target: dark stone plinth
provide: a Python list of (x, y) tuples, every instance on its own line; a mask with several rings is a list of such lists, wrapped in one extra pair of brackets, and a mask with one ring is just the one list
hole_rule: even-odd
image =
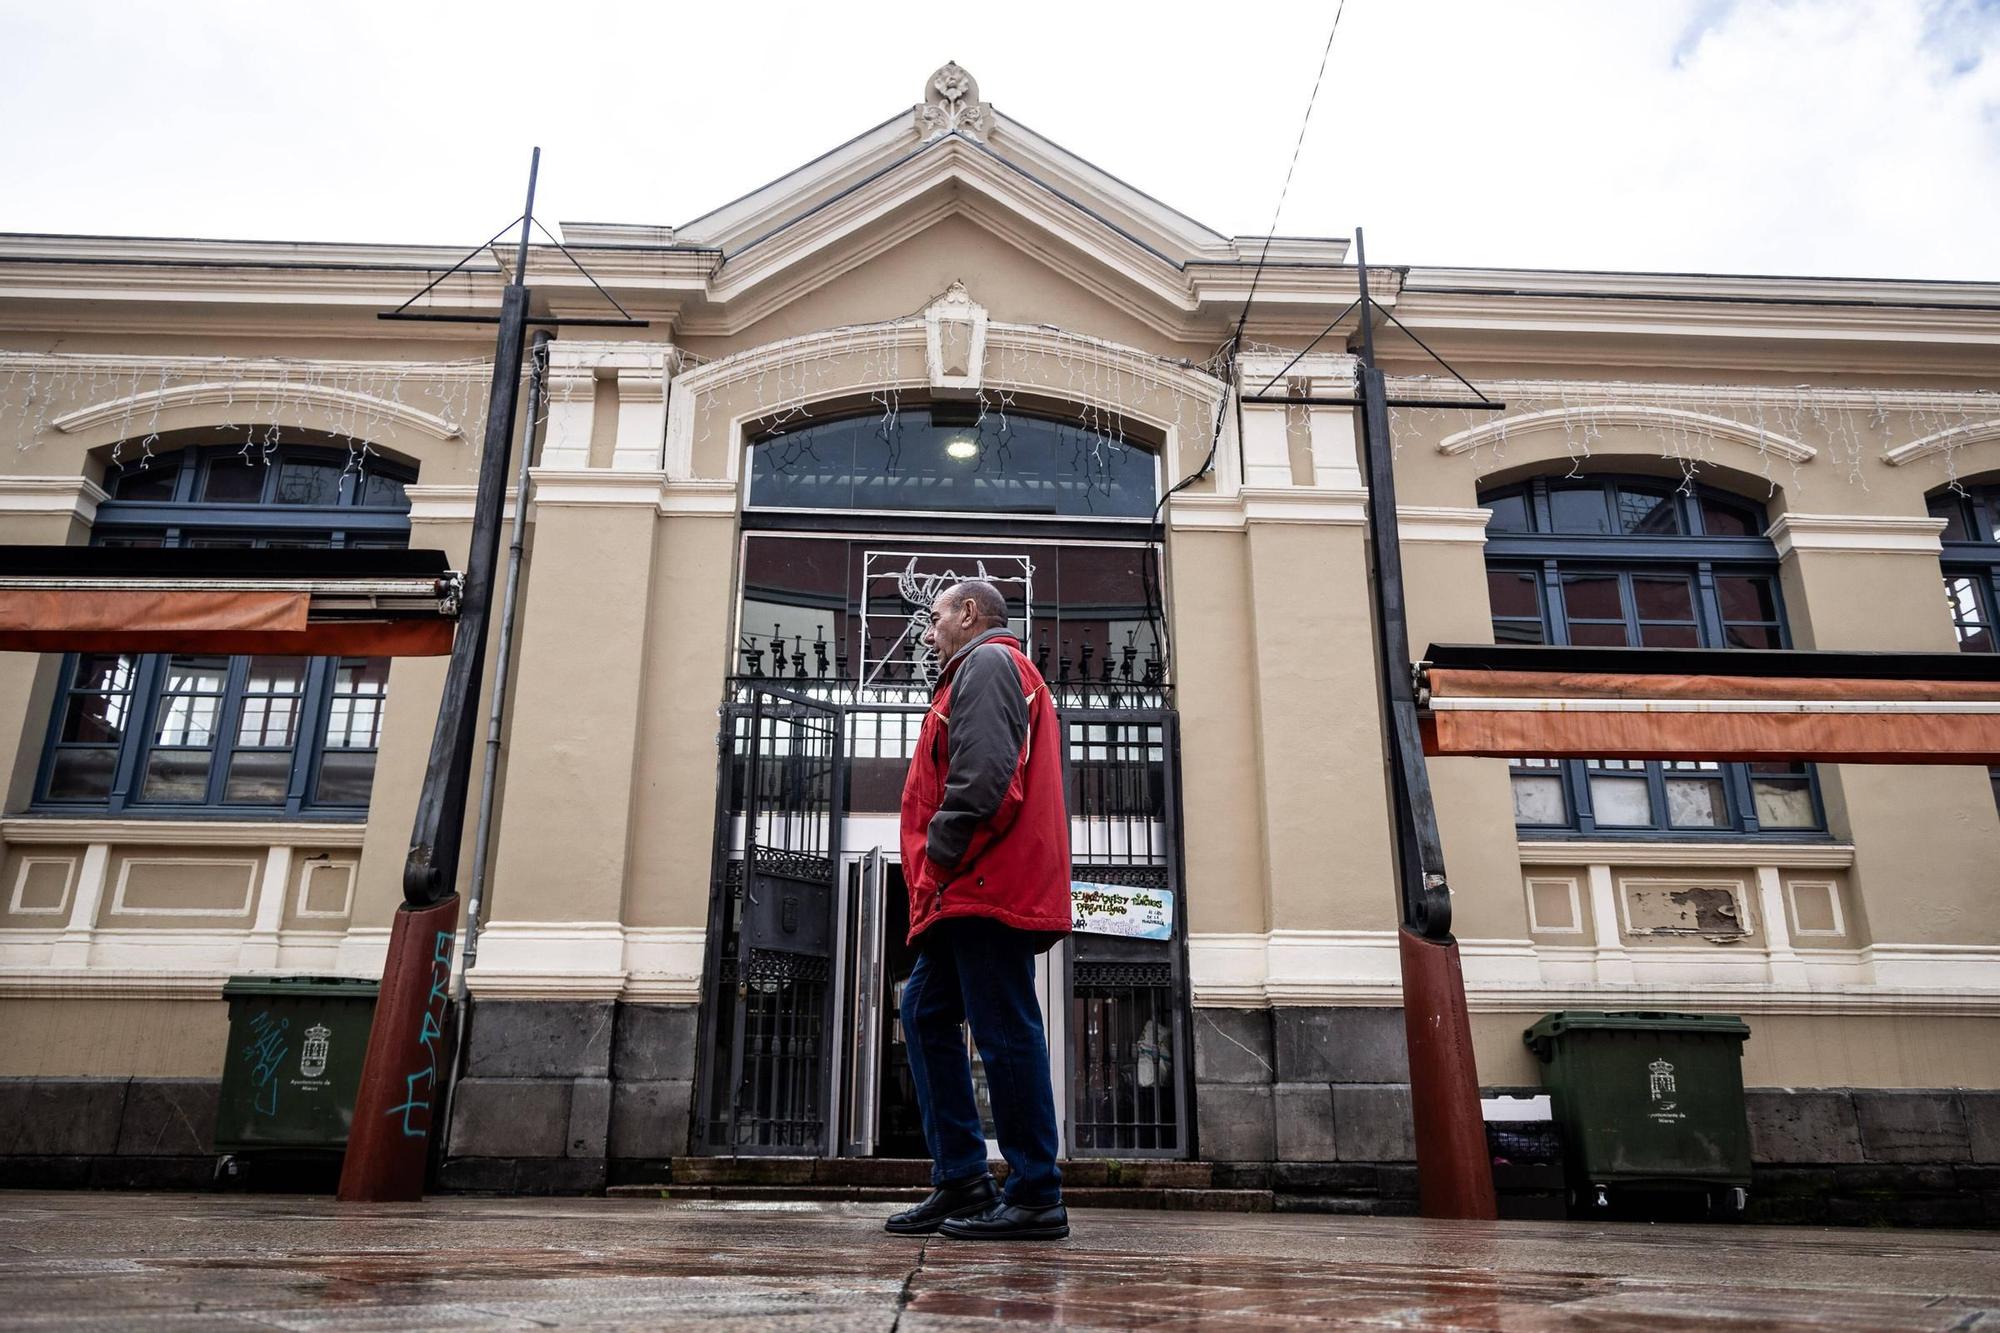
[(1333, 1094), (1329, 1085), (1322, 1083), (1287, 1084), (1273, 1086), (1273, 1106), (1277, 1160), (1288, 1162), (1337, 1161)]
[(1377, 1083), (1408, 1083), (1409, 1073), (1403, 1015), (1401, 1008), (1287, 1007), (1272, 1010), (1276, 1082)]
[(467, 1075), (477, 1078), (599, 1078), (610, 1077), (614, 1008), (612, 1001), (556, 1001), (476, 1000), (470, 1012)]
[(698, 1006), (619, 1003), (615, 1014), (611, 1075), (617, 1082), (646, 1081), (693, 1080), (698, 1026)]
[(126, 1156), (204, 1156), (212, 1151), (220, 1087), (220, 1080), (133, 1078), (127, 1086), (116, 1151)]
[(568, 1139), (571, 1084), (569, 1080), (468, 1078), (460, 1082), (454, 1097), (450, 1149), (452, 1157), (556, 1158), (563, 1157)]
[(679, 1157), (687, 1152), (692, 1084), (685, 1080), (618, 1081), (612, 1091), (608, 1142), (610, 1156), (615, 1159), (663, 1159)]
[(1957, 1093), (1951, 1090), (1925, 1089), (1857, 1089), (1852, 1092), (1865, 1160), (1873, 1162), (1912, 1163), (1970, 1162), (1972, 1156), (1967, 1121)]
[(1254, 1084), (1269, 1084), (1275, 1079), (1271, 1011), (1266, 1009), (1203, 1008), (1193, 1010), (1196, 1080), (1201, 1083), (1216, 1082)]
[(110, 1155), (116, 1151), (129, 1078), (76, 1078), (72, 1079), (0, 1079), (0, 1155), (52, 1157)]
[(1846, 1089), (1754, 1089), (1746, 1091), (1746, 1110), (1752, 1138), (1752, 1158), (1759, 1163), (1788, 1164), (1858, 1163), (1864, 1160), (1859, 1126), (1852, 1097)]
[(1275, 1145), (1271, 1087), (1246, 1084), (1216, 1083), (1196, 1085), (1196, 1098), (1202, 1156), (1213, 1161), (1248, 1161), (1267, 1162), (1274, 1159)]
[(1409, 1085), (1386, 1082), (1382, 1084), (1337, 1084), (1332, 1089), (1338, 1160), (1353, 1162), (1406, 1162), (1416, 1158)]

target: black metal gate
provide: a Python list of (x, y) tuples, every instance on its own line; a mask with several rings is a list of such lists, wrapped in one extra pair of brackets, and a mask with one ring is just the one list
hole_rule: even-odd
[(704, 1071), (696, 1138), (710, 1152), (815, 1155), (825, 1151), (830, 1124), (834, 917), (845, 773), (842, 708), (792, 691), (761, 685), (746, 688), (725, 711), (710, 926), (711, 977), (702, 1014)]
[(1186, 962), (1186, 905), (1181, 862), (1176, 716), (1166, 708), (1123, 706), (1102, 698), (1064, 711), (1073, 880), (1167, 891), (1174, 899), (1174, 936), (1163, 941), (1078, 933), (1069, 938), (1069, 1145), (1072, 1156), (1189, 1157), (1194, 1152)]
[[(851, 761), (859, 761), (872, 788), (894, 775), (872, 770), (903, 763), (929, 693), (919, 685), (802, 679), (786, 689), (765, 678), (736, 678), (725, 701), (695, 1139), (699, 1152), (824, 1154), (837, 1090), (831, 1087), (836, 883)], [(1065, 951), (1064, 1015), (1069, 1155), (1081, 1157), (1189, 1157), (1195, 1153), (1176, 719), (1165, 685), (1063, 678), (1051, 682), (1064, 733), (1074, 879), (1170, 891), (1175, 902), (1173, 939), (1162, 941), (1075, 934)]]

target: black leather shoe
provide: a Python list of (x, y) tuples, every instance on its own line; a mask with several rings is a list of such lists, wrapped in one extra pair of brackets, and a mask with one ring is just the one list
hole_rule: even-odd
[(989, 1173), (937, 1187), (923, 1202), (894, 1214), (885, 1221), (885, 1230), (891, 1233), (905, 1235), (926, 1235), (936, 1232), (948, 1219), (985, 1210), (999, 1199), (999, 1190), (994, 1177)]
[(940, 1235), (959, 1240), (1052, 1240), (1068, 1237), (1069, 1231), (1066, 1208), (1061, 1202), (1045, 1207), (1020, 1207), (996, 1201), (983, 1210), (946, 1220), (939, 1229)]

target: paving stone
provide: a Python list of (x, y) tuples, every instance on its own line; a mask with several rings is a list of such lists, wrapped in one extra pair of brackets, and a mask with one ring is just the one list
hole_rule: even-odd
[(1746, 1090), (1746, 1109), (1751, 1135), (1753, 1160), (1762, 1163), (1795, 1164), (1858, 1163), (1864, 1160), (1860, 1131), (1852, 1098), (1846, 1089), (1766, 1089)]
[(1970, 1138), (1965, 1114), (1955, 1091), (1934, 1089), (1856, 1089), (1852, 1092), (1865, 1159), (1872, 1162), (1963, 1162), (1971, 1160)]
[(619, 1003), (615, 1014), (611, 1076), (618, 1081), (691, 1080), (694, 1076), (698, 1023), (698, 1006)]
[(1244, 1084), (1218, 1083), (1196, 1085), (1196, 1098), (1202, 1156), (1213, 1161), (1272, 1161), (1275, 1149), (1271, 1087)]
[(1277, 1160), (1287, 1162), (1332, 1161), (1337, 1159), (1335, 1139), (1333, 1097), (1329, 1085), (1322, 1083), (1283, 1083), (1273, 1087), (1273, 1108)]
[(47, 1079), (9, 1080), (0, 1087), (0, 1155), (70, 1156), (108, 1155), (115, 1152), (129, 1079)]
[(1326, 1195), (1356, 1193), (1374, 1193), (1378, 1187), (1377, 1171), (1372, 1165), (1278, 1162), (1271, 1167), (1272, 1187), (1279, 1192)]
[(1332, 1088), (1338, 1160), (1352, 1162), (1395, 1162), (1415, 1160), (1409, 1085), (1397, 1083), (1375, 1084), (1339, 1084)]
[(467, 1074), (476, 1078), (569, 1078), (609, 1076), (615, 1006), (609, 1001), (507, 1001), (476, 1001), (471, 1012)]
[(445, 1192), (494, 1193), (506, 1194), (514, 1192), (517, 1158), (471, 1158), (455, 1157), (445, 1162), (440, 1171), (440, 1186)]
[(116, 1149), (120, 1155), (207, 1155), (212, 1153), (220, 1087), (220, 1080), (195, 1080), (135, 1078), (129, 1082), (123, 1108)]
[(1268, 1163), (1236, 1163), (1214, 1162), (1210, 1164), (1212, 1186), (1217, 1189), (1270, 1191), (1274, 1187), (1273, 1165)]
[(603, 1159), (526, 1157), (515, 1162), (514, 1192), (529, 1195), (563, 1195), (594, 1194), (602, 1191), (606, 1182), (606, 1166)]
[(676, 1159), (687, 1152), (690, 1129), (689, 1118), (692, 1085), (687, 1079), (616, 1082), (612, 1093), (608, 1139), (609, 1157), (616, 1159)]
[(93, 1189), (151, 1190), (195, 1190), (213, 1188), (216, 1159), (210, 1156), (170, 1155), (163, 1156), (129, 1155), (93, 1158), (88, 1186)]
[(22, 1155), (18, 1156), (0, 1156), (0, 1189), (39, 1190), (81, 1189), (87, 1187), (92, 1166), (97, 1159), (84, 1156), (55, 1156)]
[(589, 1158), (601, 1160), (606, 1157), (613, 1085), (609, 1079), (577, 1079), (571, 1085), (566, 1155), (573, 1158)]
[(453, 1157), (562, 1157), (568, 1138), (571, 1081), (564, 1079), (524, 1079), (468, 1078), (461, 1081), (454, 1096), (450, 1151)]
[(1401, 1008), (1285, 1007), (1272, 1010), (1276, 1082), (1377, 1083), (1407, 1082), (1409, 1077), (1403, 1016)]
[(1970, 1152), (1973, 1161), (1980, 1163), (2000, 1163), (2000, 1091), (1980, 1090), (1962, 1090), (1958, 1096), (1967, 1122)]
[(1271, 1009), (1208, 1008), (1204, 1007), (1193, 1010), (1196, 1078), (1198, 1082), (1272, 1083), (1275, 1075)]

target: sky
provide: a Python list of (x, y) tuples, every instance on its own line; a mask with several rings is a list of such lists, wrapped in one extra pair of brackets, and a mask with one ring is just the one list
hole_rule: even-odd
[[(475, 245), (518, 212), (530, 146), (543, 146), (541, 219), (683, 224), (915, 104), (932, 69), (956, 58), (1000, 111), (1221, 232), (1261, 237), (1270, 227), (1338, 1), (1240, 0), (1226, 7), (1078, 0), (967, 4), (523, 4), (401, 0), (395, 3), (0, 1), (0, 231)], [(2000, 280), (2000, 0), (1346, 0), (1277, 232), (1342, 237), (1365, 225), (1373, 261), (1411, 264)]]

